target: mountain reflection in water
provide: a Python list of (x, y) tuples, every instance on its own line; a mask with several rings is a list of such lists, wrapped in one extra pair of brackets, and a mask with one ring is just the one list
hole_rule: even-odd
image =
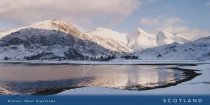
[(111, 88), (131, 90), (136, 90), (141, 91), (151, 89), (162, 88), (171, 86), (176, 85), (179, 83), (187, 81), (192, 79), (200, 74), (190, 70), (168, 69), (170, 65), (166, 66), (162, 65), (163, 66), (153, 65), (85, 65), (87, 66), (81, 65), (32, 65), (10, 64), (0, 64), (0, 94), (18, 94), (22, 95), (35, 94), (55, 94), (68, 89), (72, 89), (77, 88), (91, 86), (106, 87)]

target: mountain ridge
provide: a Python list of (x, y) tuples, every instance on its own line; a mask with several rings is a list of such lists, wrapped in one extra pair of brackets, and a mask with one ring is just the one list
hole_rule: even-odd
[(56, 30), (73, 35), (79, 36), (82, 39), (89, 40), (95, 42), (100, 45), (108, 49), (115, 51), (124, 52), (128, 52), (141, 51), (148, 48), (151, 48), (168, 44), (175, 42), (181, 43), (182, 44), (188, 42), (189, 40), (182, 38), (180, 35), (178, 36), (173, 35), (173, 34), (162, 31), (158, 32), (155, 34), (148, 33), (144, 30), (140, 28), (137, 28), (136, 32), (135, 32), (131, 34), (124, 33), (120, 33), (111, 29), (100, 27), (98, 27), (91, 31), (87, 32), (81, 32), (75, 24), (71, 24), (64, 20), (58, 19), (54, 19), (52, 20), (48, 20), (40, 22), (35, 23), (31, 25), (24, 27), (17, 28), (6, 32), (1, 32), (0, 34), (0, 38), (12, 33), (18, 31), (22, 29), (31, 28), (41, 29), (50, 30)]
[[(112, 30), (107, 28), (98, 27), (91, 31), (87, 32), (81, 32), (74, 24), (70, 24), (66, 21), (54, 19), (36, 23), (29, 26), (18, 28), (8, 32), (9, 34), (0, 36), (0, 59), (7, 59), (26, 60), (24, 59), (33, 60), (56, 59), (63, 60), (61, 59), (74, 60), (80, 60), (84, 59), (88, 60), (113, 59), (119, 57), (133, 58), (138, 59), (133, 55), (137, 55), (141, 59), (169, 59), (170, 57), (173, 59), (181, 59), (179, 58), (188, 59), (200, 59), (204, 56), (208, 55), (208, 51), (210, 52), (208, 48), (209, 44), (205, 40), (209, 41), (209, 37), (201, 39), (192, 42), (189, 40), (184, 38), (179, 34), (174, 34), (163, 31), (158, 31), (157, 33), (151, 34), (140, 28), (137, 29), (133, 34), (121, 33)], [(202, 54), (197, 56), (193, 56), (194, 52), (192, 50), (202, 51), (196, 53)], [(207, 51), (199, 50), (201, 49), (205, 49)], [(202, 43), (197, 43), (201, 40)], [(203, 46), (205, 47), (199, 47), (198, 45)], [(174, 58), (170, 56), (176, 56)], [(179, 54), (182, 55), (184, 56), (179, 56)]]
[(82, 60), (86, 59), (86, 60), (103, 56), (106, 57), (116, 55), (114, 54), (119, 54), (118, 52), (114, 52), (104, 48), (96, 43), (92, 42), (88, 40), (84, 40), (69, 34), (60, 31), (54, 30), (46, 30), (40, 29), (28, 28), (26, 29), (22, 29), (18, 31), (0, 39), (0, 59), (3, 60), (51, 60), (55, 59), (60, 60)]

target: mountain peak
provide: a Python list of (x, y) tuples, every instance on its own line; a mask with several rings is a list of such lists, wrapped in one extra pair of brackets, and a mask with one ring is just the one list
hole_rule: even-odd
[(144, 30), (140, 28), (137, 28), (136, 34), (139, 36), (139, 35), (143, 36), (141, 35), (146, 36), (150, 37), (149, 36), (151, 35)]
[[(126, 40), (127, 35), (126, 33), (122, 33), (115, 31), (114, 31), (111, 29), (100, 27), (98, 27), (93, 30), (89, 32), (87, 32), (87, 34), (95, 38), (94, 39), (94, 40), (99, 43), (100, 43), (104, 46), (106, 46), (106, 48), (110, 49), (109, 45), (110, 46), (111, 45), (112, 46), (111, 49), (114, 49), (112, 48), (116, 49), (121, 52), (128, 52), (132, 51), (129, 47), (128, 49), (127, 42), (127, 38)], [(98, 38), (103, 40), (103, 42), (102, 42), (99, 40), (96, 39)], [(99, 41), (101, 42), (98, 42)]]
[(53, 20), (48, 20), (40, 22), (33, 24), (30, 26), (28, 27), (37, 28), (42, 28), (46, 29), (49, 28), (50, 29), (54, 27), (54, 28), (58, 26), (62, 26), (60, 25), (64, 26), (68, 26), (75, 27), (73, 24), (69, 24), (67, 21), (59, 19), (51, 19)]
[(65, 20), (61, 19), (53, 19), (49, 21), (53, 22), (64, 23), (69, 23)]
[(146, 31), (141, 28), (137, 28), (137, 31), (140, 32), (144, 32)]
[(177, 34), (173, 33), (171, 33), (164, 31), (159, 31), (158, 33), (157, 31), (156, 38), (157, 36), (157, 41), (158, 45), (161, 45), (170, 44), (174, 42), (176, 42), (182, 44), (183, 44), (190, 41), (190, 40), (183, 38), (182, 35)]
[(44, 29), (45, 30), (57, 30), (62, 32), (67, 33), (74, 35), (81, 35), (81, 33), (76, 26), (76, 25), (70, 23), (64, 20), (60, 19), (51, 19), (53, 20), (48, 20), (36, 23), (26, 28)]
[[(121, 36), (121, 37), (126, 35), (126, 33), (120, 33), (116, 31), (114, 31), (111, 29), (102, 27), (98, 27), (93, 30), (87, 33), (91, 34), (95, 34), (100, 36), (107, 36), (112, 37), (117, 36)], [(99, 35), (99, 34), (100, 34), (101, 35)]]
[(47, 20), (36, 23), (34, 24), (45, 24), (43, 23), (47, 24), (58, 23), (63, 23), (67, 24), (68, 23), (64, 20), (60, 19), (50, 19), (52, 20)]
[(143, 36), (151, 38), (155, 39), (154, 38), (156, 37), (152, 34), (147, 32), (141, 28), (137, 28), (137, 30), (134, 35), (139, 36)]
[(113, 30), (106, 28), (102, 27), (98, 27), (93, 30), (95, 31), (107, 31), (105, 32), (110, 31), (108, 32), (112, 31), (115, 32)]
[(18, 31), (22, 29), (32, 28), (36, 29), (51, 30), (55, 30), (62, 31), (62, 32), (74, 34), (75, 33), (80, 33), (80, 32), (77, 28), (77, 26), (66, 21), (61, 19), (54, 19), (50, 20), (47, 20), (35, 23), (31, 25), (18, 28), (8, 30), (0, 33), (0, 38), (1, 38), (14, 32)]

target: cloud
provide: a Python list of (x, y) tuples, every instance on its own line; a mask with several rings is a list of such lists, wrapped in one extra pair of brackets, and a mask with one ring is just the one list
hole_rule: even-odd
[(161, 22), (157, 19), (145, 18), (141, 18), (143, 19), (140, 19), (139, 23), (145, 25), (157, 25)]
[(15, 21), (28, 22), (40, 21), (43, 20), (55, 18), (60, 18), (74, 21), (79, 22), (86, 22), (88, 23), (96, 18), (101, 17), (110, 17), (114, 19), (117, 18), (122, 17), (126, 17), (132, 13), (132, 12), (138, 8), (141, 3), (140, 0), (1, 0), (0, 5), (0, 19), (5, 20)]
[(158, 18), (143, 18), (139, 20), (139, 23), (145, 25), (160, 25), (169, 26), (176, 25), (182, 22), (183, 20), (181, 18), (177, 17), (173, 18), (168, 18), (164, 19)]
[(210, 6), (210, 2), (207, 2), (203, 5), (207, 6)]
[(160, 31), (164, 31), (169, 32), (174, 34), (178, 34), (183, 35), (181, 36), (187, 39), (194, 40), (195, 40), (199, 38), (204, 37), (210, 36), (210, 32), (205, 30), (193, 28), (190, 28), (184, 25), (184, 20), (183, 20), (179, 17), (169, 17), (161, 18), (157, 17), (159, 18), (143, 18), (139, 20), (139, 24), (147, 26), (155, 26), (155, 28), (151, 30), (155, 30), (155, 32)]

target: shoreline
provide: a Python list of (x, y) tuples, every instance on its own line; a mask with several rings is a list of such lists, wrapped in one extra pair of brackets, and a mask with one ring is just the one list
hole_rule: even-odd
[(189, 60), (120, 60), (104, 61), (69, 61), (71, 60), (65, 61), (59, 61), (39, 60), (22, 61), (15, 60), (13, 61), (0, 61), (0, 64), (29, 64), (45, 65), (191, 65), (206, 64), (210, 64), (210, 61), (205, 61)]

